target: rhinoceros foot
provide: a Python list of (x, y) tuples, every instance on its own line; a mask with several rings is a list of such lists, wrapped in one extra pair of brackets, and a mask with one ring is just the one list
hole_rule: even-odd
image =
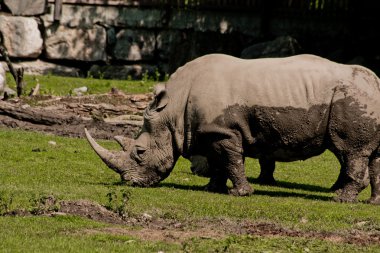
[(380, 205), (380, 196), (375, 196), (377, 197), (372, 197), (368, 200), (366, 202), (370, 204), (379, 205)]
[(237, 196), (247, 196), (252, 195), (254, 191), (250, 185), (244, 185), (240, 187), (235, 187), (229, 190), (228, 192), (230, 195)]
[(349, 203), (353, 203), (357, 202), (357, 198), (359, 190), (358, 189), (354, 184), (348, 184), (343, 188), (336, 190), (337, 196), (333, 198), (334, 201), (339, 202)]

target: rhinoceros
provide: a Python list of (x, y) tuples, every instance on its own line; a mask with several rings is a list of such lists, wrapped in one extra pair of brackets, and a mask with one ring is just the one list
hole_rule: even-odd
[[(313, 55), (302, 55), (283, 58), (273, 58), (246, 60), (220, 54), (211, 54), (196, 59), (179, 68), (166, 83), (156, 86), (154, 93), (154, 99), (145, 110), (143, 127), (135, 139), (131, 139), (127, 149), (122, 151), (109, 151), (97, 144), (85, 128), (85, 134), (91, 146), (108, 167), (119, 173), (122, 179), (133, 186), (147, 187), (156, 185), (170, 174), (177, 160), (181, 156), (188, 158), (194, 155), (206, 156), (212, 174), (206, 190), (240, 196), (251, 195), (253, 191), (245, 175), (244, 161), (246, 157), (258, 158), (264, 161), (279, 161), (288, 162), (305, 159), (319, 155), (327, 149), (334, 153), (341, 165), (342, 174), (341, 186), (334, 200), (344, 202), (356, 202), (358, 193), (371, 184), (371, 194), (370, 203), (380, 204), (380, 81), (374, 73), (361, 66), (339, 64)], [(229, 178), (233, 184), (232, 188), (228, 190), (226, 183)]]

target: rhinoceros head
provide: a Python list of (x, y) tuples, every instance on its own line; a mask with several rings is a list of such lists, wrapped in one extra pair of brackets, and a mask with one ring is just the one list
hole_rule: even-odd
[[(179, 155), (174, 147), (172, 133), (170, 129), (170, 118), (164, 110), (168, 102), (165, 89), (161, 86), (156, 86), (154, 101), (148, 107), (144, 113), (144, 123), (142, 129), (136, 139), (124, 139), (123, 151), (110, 151), (102, 147), (94, 140), (85, 128), (85, 132), (87, 139), (94, 150), (108, 167), (120, 174), (122, 179), (134, 186), (140, 186), (144, 187), (154, 185), (164, 179), (170, 174)], [(123, 142), (117, 136), (118, 143)]]

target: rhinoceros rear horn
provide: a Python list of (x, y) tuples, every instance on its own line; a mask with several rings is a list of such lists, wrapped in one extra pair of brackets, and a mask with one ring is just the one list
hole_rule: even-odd
[(123, 164), (123, 160), (122, 156), (125, 152), (117, 151), (112, 151), (112, 152), (104, 148), (97, 143), (92, 137), (89, 133), (87, 129), (85, 127), (85, 134), (87, 139), (91, 146), (94, 150), (107, 166), (116, 172), (120, 174), (124, 171)]

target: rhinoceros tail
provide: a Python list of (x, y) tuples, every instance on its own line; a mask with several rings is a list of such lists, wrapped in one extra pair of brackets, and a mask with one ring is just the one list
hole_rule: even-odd
[(84, 129), (86, 137), (89, 143), (94, 150), (107, 166), (116, 172), (120, 174), (122, 174), (124, 170), (123, 167), (123, 161), (124, 159), (122, 157), (125, 152), (117, 151), (110, 151), (104, 148), (97, 143), (92, 137), (86, 128)]

